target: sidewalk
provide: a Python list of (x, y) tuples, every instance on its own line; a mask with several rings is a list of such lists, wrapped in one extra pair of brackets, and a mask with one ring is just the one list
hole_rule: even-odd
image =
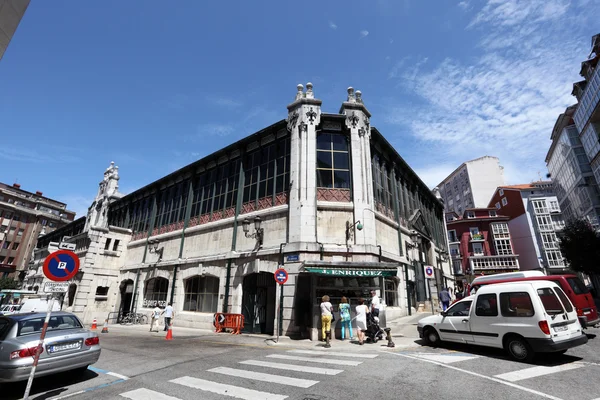
[[(273, 346), (312, 349), (322, 349), (325, 343), (318, 341), (314, 342), (308, 339), (295, 339), (285, 336), (280, 336), (277, 343), (277, 336), (260, 334), (247, 334), (233, 335), (229, 333), (216, 333), (212, 330), (182, 327), (178, 327), (175, 322), (172, 328), (173, 341), (182, 340), (199, 339), (203, 341), (217, 343), (230, 343), (236, 345), (259, 346)], [(163, 339), (166, 334), (163, 330), (165, 326), (158, 326), (159, 332), (149, 332), (150, 324), (140, 325), (125, 325), (115, 324), (108, 327), (110, 333), (100, 334), (101, 329), (96, 330), (101, 338), (106, 335), (122, 335), (158, 338)], [(386, 338), (375, 343), (366, 343), (362, 346), (358, 345), (358, 340), (332, 340), (331, 345), (337, 349), (347, 349), (353, 351), (371, 351), (388, 347)], [(405, 326), (400, 324), (397, 328), (392, 327), (392, 339), (396, 348), (406, 348), (420, 345), (414, 342), (419, 339), (416, 328), (409, 319), (406, 325), (412, 328), (408, 337), (396, 331)]]

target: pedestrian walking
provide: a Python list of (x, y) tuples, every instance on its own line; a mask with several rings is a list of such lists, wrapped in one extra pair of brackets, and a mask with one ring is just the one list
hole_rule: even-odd
[(369, 312), (369, 308), (364, 304), (365, 300), (361, 297), (358, 301), (359, 305), (357, 305), (355, 309), (356, 313), (356, 324), (358, 332), (357, 333), (359, 344), (362, 345), (364, 344), (365, 336), (365, 332), (367, 329), (367, 321), (366, 319)]
[[(150, 332), (158, 332), (158, 323), (161, 313), (161, 309), (156, 305), (151, 314), (151, 319)], [(155, 330), (153, 329), (155, 324), (156, 324), (157, 329)]]
[(451, 298), (450, 293), (449, 293), (447, 288), (442, 288), (442, 289), (439, 294), (439, 299), (442, 304), (442, 310), (445, 311), (447, 310), (450, 304)]
[(377, 290), (371, 290), (371, 296), (372, 294), (371, 303), (371, 309), (370, 311), (372, 312), (376, 322), (379, 322), (379, 315), (381, 307), (381, 302), (380, 298), (377, 294)]
[(172, 303), (169, 303), (166, 307), (162, 314), (164, 314), (164, 318), (165, 324), (164, 331), (168, 331), (168, 329), (171, 323), (171, 321), (174, 315), (174, 312), (172, 307)]
[(341, 298), (341, 302), (339, 305), (340, 316), (340, 320), (342, 324), (341, 330), (341, 334), (342, 340), (345, 340), (345, 328), (347, 327), (349, 334), (349, 339), (352, 339), (353, 335), (352, 329), (351, 312), (351, 308), (346, 297), (345, 296)]
[(322, 330), (323, 338), (326, 342), (325, 347), (331, 347), (330, 343), (331, 337), (331, 324), (333, 317), (333, 307), (327, 294), (322, 297), (322, 301), (320, 305), (321, 314)]

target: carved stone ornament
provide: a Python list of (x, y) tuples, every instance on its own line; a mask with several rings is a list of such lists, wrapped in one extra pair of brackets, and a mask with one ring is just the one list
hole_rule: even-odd
[(351, 124), (353, 128), (357, 128), (356, 127), (359, 121), (359, 117), (357, 116), (356, 116), (355, 112), (352, 112), (352, 115), (348, 117), (348, 120), (350, 124)]
[(326, 130), (340, 131), (342, 130), (341, 125), (339, 122), (333, 121), (325, 121), (323, 124), (323, 129)]
[(365, 135), (366, 131), (364, 128), (359, 128), (358, 132), (360, 137), (363, 137)]
[(306, 123), (302, 122), (299, 125), (299, 134), (302, 134), (303, 132), (307, 132), (308, 126)]
[(364, 115), (363, 121), (365, 125), (366, 126), (368, 127), (370, 123), (370, 121), (369, 117), (365, 116)]
[(317, 115), (317, 114), (313, 109), (313, 107), (310, 107), (310, 109), (306, 114), (307, 118), (309, 118), (309, 121), (312, 126), (313, 124), (313, 123)]
[(297, 111), (295, 111), (290, 115), (288, 117), (287, 125), (287, 129), (290, 133), (296, 125), (299, 115)]

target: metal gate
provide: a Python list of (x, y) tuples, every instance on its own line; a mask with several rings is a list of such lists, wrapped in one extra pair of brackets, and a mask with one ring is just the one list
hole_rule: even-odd
[(269, 310), (275, 308), (274, 297), (271, 299), (270, 293), (275, 287), (274, 274), (262, 272), (260, 273), (255, 273), (245, 276), (243, 281), (242, 312), (244, 316), (244, 332), (253, 333), (272, 334), (273, 330), (272, 321), (268, 321)]

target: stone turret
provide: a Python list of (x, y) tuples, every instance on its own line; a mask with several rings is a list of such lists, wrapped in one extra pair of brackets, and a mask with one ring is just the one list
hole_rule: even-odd
[(111, 162), (109, 167), (105, 170), (103, 179), (99, 184), (99, 188), (95, 199), (91, 206), (89, 207), (84, 231), (88, 231), (90, 226), (94, 226), (106, 228), (108, 225), (108, 207), (111, 202), (123, 196), (118, 191), (119, 174), (118, 169), (114, 162)]

